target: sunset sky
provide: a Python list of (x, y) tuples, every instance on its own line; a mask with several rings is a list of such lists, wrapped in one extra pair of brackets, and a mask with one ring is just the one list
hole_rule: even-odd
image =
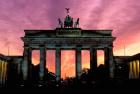
[[(65, 18), (66, 14), (65, 8), (70, 8), (70, 15), (74, 18), (80, 18), (80, 27), (83, 29), (112, 29), (113, 31), (113, 36), (117, 38), (114, 43), (114, 55), (133, 55), (140, 52), (140, 0), (0, 0), (0, 53), (3, 54), (8, 55), (8, 46), (9, 48), (9, 54), (12, 55), (22, 55), (23, 51), (23, 43), (20, 38), (24, 36), (24, 29), (55, 29), (58, 25), (57, 19), (60, 18)], [(69, 75), (73, 76), (74, 74), (75, 61), (74, 59), (75, 55), (75, 51), (62, 51), (62, 68), (63, 74), (62, 72), (63, 77)], [(50, 71), (54, 72), (54, 61), (55, 63), (54, 56), (55, 51), (48, 51), (47, 54), (47, 67), (48, 65)], [(89, 64), (86, 63), (89, 62), (89, 51), (82, 51), (82, 55), (83, 57), (82, 62), (83, 66), (81, 67), (89, 67)], [(37, 57), (32, 60), (37, 63), (38, 60), (37, 55), (34, 55), (34, 57)]]

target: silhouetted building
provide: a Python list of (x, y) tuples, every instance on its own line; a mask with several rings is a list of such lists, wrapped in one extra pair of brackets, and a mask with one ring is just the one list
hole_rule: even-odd
[(129, 67), (129, 79), (140, 79), (140, 53), (139, 53), (135, 55), (134, 55), (129, 58), (128, 58), (127, 62)]
[(7, 69), (8, 65), (9, 58), (1, 54), (0, 55), (0, 87), (5, 85), (5, 84), (7, 80), (8, 67)]
[(7, 56), (9, 59), (7, 69), (8, 67), (7, 76), (7, 83), (10, 84), (15, 85), (19, 83), (22, 77), (21, 70), (23, 69), (21, 69), (23, 58), (23, 56)]
[[(61, 80), (61, 50), (75, 50), (76, 55), (75, 56), (76, 61), (75, 64), (76, 64), (75, 71), (75, 78), (71, 78), (66, 80), (66, 83), (64, 80), (64, 85), (67, 83), (71, 86), (77, 84), (81, 84), (80, 81), (84, 81), (89, 82), (98, 81), (111, 78), (126, 79), (138, 79), (139, 77), (140, 69), (139, 65), (140, 59), (140, 54), (139, 54), (132, 56), (113, 56), (113, 43), (116, 38), (112, 36), (112, 30), (84, 30), (80, 28), (79, 27), (79, 17), (75, 23), (74, 22), (73, 18), (68, 14), (65, 19), (63, 23), (60, 18), (58, 19), (59, 23), (59, 27), (53, 30), (24, 30), (25, 34), (26, 35), (21, 38), (24, 43), (24, 47), (23, 56), (8, 56), (0, 55), (0, 84), (1, 86), (6, 84), (7, 83), (10, 85), (25, 85), (26, 83), (41, 86), (42, 84), (46, 84), (51, 86), (56, 85), (56, 86), (60, 84), (59, 83), (63, 82), (63, 80)], [(55, 56), (55, 74), (51, 72), (50, 73), (46, 67), (46, 50), (54, 50), (56, 51)], [(86, 72), (82, 72), (81, 57), (81, 51), (85, 49), (90, 51), (90, 69), (85, 71)], [(39, 50), (40, 52), (40, 62), (38, 65), (34, 66), (32, 63), (32, 51), (34, 50)], [(99, 65), (101, 66), (97, 67), (97, 50), (103, 50), (104, 52), (104, 65)], [(70, 82), (74, 83), (70, 84)], [(67, 11), (69, 10), (68, 8)]]
[[(61, 21), (59, 17), (59, 22), (60, 28), (57, 28), (53, 30), (24, 30), (25, 34), (25, 35), (22, 39), (24, 43), (23, 61), (22, 68), (23, 78), (26, 82), (31, 76), (31, 67), (30, 67), (32, 63), (31, 58), (33, 49), (34, 50), (39, 50), (40, 52), (40, 58), (39, 71), (39, 75), (40, 81), (43, 81), (44, 79), (44, 71), (46, 67), (46, 50), (52, 50), (52, 49), (56, 51), (55, 56), (55, 71), (56, 79), (58, 82), (61, 78), (61, 50), (75, 50), (76, 54), (76, 62), (75, 73), (77, 78), (80, 78), (82, 69), (81, 64), (81, 50), (83, 50), (85, 49), (90, 51), (90, 70), (92, 71), (96, 70), (97, 66), (97, 50), (103, 50), (105, 54), (105, 62), (104, 60), (105, 67), (107, 71), (107, 74), (106, 74), (108, 78), (113, 78), (114, 76), (114, 72), (115, 66), (113, 62), (113, 42), (115, 39), (116, 38), (112, 36), (112, 30), (84, 30), (80, 28), (78, 27), (80, 26), (73, 26), (73, 18), (69, 15), (67, 15), (64, 21), (64, 22)], [(76, 23), (80, 24), (79, 23), (79, 18), (78, 18)], [(62, 23), (65, 23), (63, 27), (63, 25)]]
[(115, 78), (120, 79), (128, 79), (129, 77), (128, 73), (129, 75), (129, 68), (128, 64), (126, 60), (129, 60), (127, 59), (131, 56), (116, 56), (114, 57), (115, 69)]
[(140, 73), (140, 63), (139, 65), (140, 59), (140, 53), (137, 54), (132, 56), (115, 56), (114, 63), (115, 61), (115, 78), (132, 79), (140, 79), (139, 75)]
[(0, 82), (1, 86), (5, 86), (5, 84), (16, 84), (20, 79), (21, 69), (22, 59), (23, 61), (22, 56), (7, 56), (0, 54)]

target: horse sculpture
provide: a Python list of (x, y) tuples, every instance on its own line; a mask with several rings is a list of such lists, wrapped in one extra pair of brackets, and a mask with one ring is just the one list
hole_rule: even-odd
[(78, 18), (74, 25), (75, 28), (78, 28), (79, 26), (79, 18)]
[(59, 17), (58, 21), (61, 28), (63, 28), (63, 23)]
[(67, 28), (74, 28), (72, 27), (77, 28), (79, 27), (79, 18), (77, 18), (76, 22), (75, 22), (73, 27), (73, 18), (68, 15), (67, 15), (64, 21), (64, 26), (63, 23), (59, 17), (58, 20), (58, 21), (61, 28), (64, 28), (62, 27)]
[(72, 27), (73, 27), (73, 17), (72, 19), (69, 15), (67, 16), (66, 17), (64, 23), (64, 27), (69, 27), (67, 28)]

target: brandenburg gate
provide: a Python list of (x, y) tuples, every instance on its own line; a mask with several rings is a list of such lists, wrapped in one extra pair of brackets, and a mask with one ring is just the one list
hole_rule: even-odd
[(43, 80), (45, 70), (46, 66), (46, 50), (56, 50), (55, 57), (56, 57), (55, 66), (56, 81), (60, 80), (61, 74), (61, 50), (67, 50), (71, 49), (75, 50), (76, 54), (76, 65), (75, 69), (76, 73), (76, 77), (80, 78), (81, 74), (81, 50), (86, 49), (86, 50), (90, 50), (90, 69), (94, 71), (97, 67), (97, 50), (104, 50), (104, 54), (105, 58), (104, 63), (108, 70), (110, 77), (113, 77), (114, 73), (113, 54), (113, 42), (115, 39), (116, 38), (112, 36), (112, 30), (84, 30), (80, 28), (79, 29), (78, 23), (79, 25), (79, 18), (78, 18), (77, 22), (74, 23), (75, 26), (73, 26), (73, 20), (68, 14), (65, 19), (64, 26), (60, 19), (59, 20), (59, 27), (53, 30), (24, 30), (25, 34), (25, 35), (22, 39), (24, 43), (23, 63), (22, 66), (23, 75), (23, 79), (26, 80), (30, 77), (31, 69), (31, 58), (32, 50), (40, 50), (40, 61), (39, 74), (40, 80)]

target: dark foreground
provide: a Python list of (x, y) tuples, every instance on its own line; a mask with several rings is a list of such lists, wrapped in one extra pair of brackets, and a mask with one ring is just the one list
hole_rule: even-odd
[(12, 89), (13, 91), (16, 90), (16, 91), (18, 90), (22, 90), (24, 92), (28, 92), (28, 89), (30, 89), (30, 91), (36, 91), (40, 90), (44, 92), (44, 91), (49, 93), (50, 94), (65, 94), (69, 93), (67, 94), (83, 93), (87, 94), (97, 92), (103, 92), (105, 93), (110, 92), (111, 94), (112, 90), (114, 92), (119, 92), (121, 93), (123, 91), (129, 92), (130, 91), (139, 93), (140, 91), (140, 80), (120, 80), (116, 79), (118, 80), (110, 79), (112, 80), (108, 80), (92, 81), (88, 82), (86, 81), (82, 81), (82, 82), (77, 80), (75, 81), (72, 80), (62, 81), (58, 84), (59, 83), (45, 83), (41, 85), (42, 84), (26, 85), (8, 85), (4, 87), (1, 87), (1, 90), (7, 89), (8, 90)]

